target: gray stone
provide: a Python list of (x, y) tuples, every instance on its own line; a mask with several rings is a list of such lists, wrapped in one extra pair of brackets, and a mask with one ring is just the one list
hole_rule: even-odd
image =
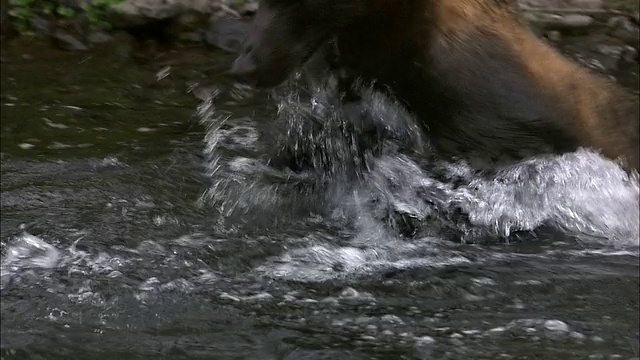
[(569, 14), (562, 17), (561, 20), (562, 24), (567, 27), (576, 28), (587, 27), (591, 25), (595, 20), (591, 17), (586, 15), (576, 14)]
[(569, 330), (569, 326), (565, 323), (559, 320), (548, 320), (544, 322), (544, 328), (547, 330), (557, 332), (568, 332)]
[(213, 21), (209, 30), (205, 34), (205, 40), (207, 44), (218, 47), (229, 52), (235, 52), (239, 51), (249, 27), (249, 23), (243, 20), (226, 17), (222, 17)]

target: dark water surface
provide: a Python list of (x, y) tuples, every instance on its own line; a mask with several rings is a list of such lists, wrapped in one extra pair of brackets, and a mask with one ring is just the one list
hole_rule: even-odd
[[(613, 163), (585, 150), (561, 157), (535, 159), (501, 171), (493, 179), (475, 178), (464, 164), (420, 163), (421, 156), (396, 150), (398, 143), (422, 143), (408, 114), (380, 94), (366, 93), (364, 106), (373, 118), (383, 119), (391, 135), (380, 156), (359, 158), (352, 131), (343, 129), (353, 113), (337, 104), (324, 87), (304, 98), (283, 89), (284, 98), (274, 101), (269, 94), (252, 94), (222, 77), (231, 57), (190, 49), (138, 65), (115, 50), (73, 55), (41, 46), (3, 45), (1, 124), (1, 359), (629, 359), (638, 357), (639, 294), (638, 219), (638, 180), (627, 176)], [(299, 154), (308, 154), (317, 171), (292, 172), (268, 167), (262, 160), (280, 144), (272, 140), (289, 133)], [(203, 103), (187, 91), (193, 81), (208, 80), (220, 92)], [(316, 118), (332, 125), (312, 132), (307, 123)], [(371, 171), (359, 170), (368, 161)]]

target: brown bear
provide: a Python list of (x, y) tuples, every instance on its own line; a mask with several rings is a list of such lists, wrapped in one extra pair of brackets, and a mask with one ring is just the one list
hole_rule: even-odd
[(259, 87), (272, 87), (282, 82), (317, 50), (328, 44), (335, 45), (338, 64), (354, 77), (373, 82), (375, 87), (389, 92), (404, 104), (424, 126), (435, 149), (446, 155), (472, 158), (476, 156), (492, 159), (521, 158), (541, 153), (563, 153), (581, 147), (595, 148), (611, 159), (620, 158), (629, 169), (639, 168), (639, 121), (640, 111), (638, 99), (621, 88), (566, 58), (534, 34), (522, 19), (515, 0), (262, 0), (240, 54), (233, 65), (231, 73)]

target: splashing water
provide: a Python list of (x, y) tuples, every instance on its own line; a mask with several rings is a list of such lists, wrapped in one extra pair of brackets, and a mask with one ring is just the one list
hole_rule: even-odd
[[(203, 123), (208, 126), (206, 154), (209, 160), (208, 167), (213, 184), (202, 199), (216, 205), (226, 219), (232, 219), (234, 213), (241, 218), (267, 219), (270, 224), (278, 214), (286, 214), (290, 222), (302, 213), (320, 214), (322, 221), (349, 224), (354, 230), (350, 243), (360, 249), (342, 248), (328, 244), (313, 246), (298, 253), (294, 250), (286, 256), (301, 263), (315, 262), (331, 267), (336, 260), (349, 267), (372, 266), (379, 257), (391, 262), (405, 251), (414, 252), (415, 243), (405, 249), (394, 242), (423, 237), (443, 238), (473, 242), (484, 240), (504, 240), (524, 236), (534, 237), (538, 229), (549, 229), (585, 242), (594, 241), (623, 247), (639, 245), (638, 174), (629, 175), (617, 164), (592, 151), (583, 149), (560, 156), (540, 156), (497, 170), (491, 178), (479, 176), (465, 162), (449, 163), (428, 159), (429, 144), (423, 137), (415, 121), (398, 102), (366, 87), (361, 90), (362, 101), (355, 103), (343, 103), (337, 94), (333, 79), (307, 93), (294, 85), (287, 88), (282, 95), (275, 94), (279, 109), (272, 124), (284, 124), (287, 132), (270, 158), (236, 156), (221, 161), (226, 144), (236, 144), (242, 141), (232, 139), (247, 122), (225, 131), (220, 129), (221, 116), (216, 113), (212, 97), (201, 105), (199, 110)], [(380, 256), (380, 243), (390, 248)], [(285, 167), (269, 166), (284, 160)], [(256, 138), (245, 145), (255, 147)]]

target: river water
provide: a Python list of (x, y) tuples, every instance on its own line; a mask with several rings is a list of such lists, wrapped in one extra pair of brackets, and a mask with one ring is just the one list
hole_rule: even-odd
[[(300, 90), (296, 82), (275, 92), (254, 92), (223, 77), (231, 57), (186, 48), (145, 63), (134, 63), (117, 48), (81, 54), (66, 54), (41, 45), (2, 45), (1, 207), (1, 359), (630, 359), (638, 357), (639, 324), (638, 179), (597, 154), (584, 150), (562, 156), (535, 158), (482, 177), (476, 175), (463, 163), (447, 163), (428, 158), (429, 143), (410, 116), (392, 100), (364, 88), (362, 104), (343, 104), (337, 100), (330, 82), (309, 90)], [(282, 162), (298, 164), (293, 170), (280, 166)]]

